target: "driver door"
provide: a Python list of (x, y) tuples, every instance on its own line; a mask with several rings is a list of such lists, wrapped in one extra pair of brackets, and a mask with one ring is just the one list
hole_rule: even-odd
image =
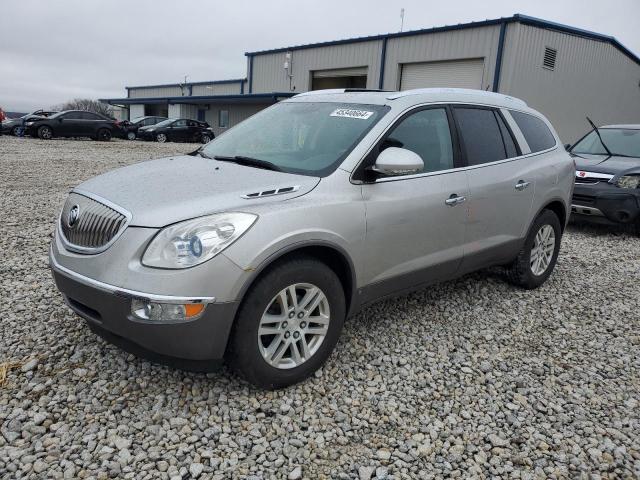
[(450, 110), (443, 106), (415, 109), (401, 118), (372, 153), (375, 158), (385, 147), (392, 146), (408, 149), (418, 154), (424, 162), (424, 170), (416, 174), (378, 178), (372, 183), (365, 183), (362, 188), (366, 211), (365, 264), (364, 283), (369, 285), (365, 297), (378, 297), (418, 286), (454, 277), (461, 263), (468, 215), (466, 200), (469, 193), (467, 173), (459, 169), (460, 161)]

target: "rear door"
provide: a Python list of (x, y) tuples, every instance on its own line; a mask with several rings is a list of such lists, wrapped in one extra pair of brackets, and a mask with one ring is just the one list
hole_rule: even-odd
[(106, 120), (100, 116), (94, 113), (90, 112), (82, 112), (83, 123), (82, 128), (84, 135), (95, 136), (97, 133), (98, 129), (106, 124)]
[[(461, 167), (450, 111), (442, 105), (435, 107), (420, 107), (403, 116), (374, 149), (365, 161), (364, 167), (374, 162), (379, 152), (390, 146), (405, 148), (415, 152), (424, 160), (424, 170), (418, 174), (377, 178), (374, 183), (363, 183), (362, 190), (366, 208), (365, 271), (364, 283), (369, 285), (367, 296), (374, 297), (455, 276), (462, 258), (468, 209), (465, 200), (468, 195), (467, 173)], [(452, 203), (451, 198), (460, 199)]]
[(82, 112), (76, 111), (65, 113), (62, 117), (58, 118), (58, 125), (54, 125), (54, 129), (57, 136), (82, 136), (85, 128), (83, 121)]
[(179, 119), (174, 122), (170, 127), (168, 131), (169, 138), (174, 141), (184, 141), (187, 137), (188, 133), (187, 120), (183, 119)]
[(512, 132), (499, 109), (481, 106), (459, 105), (452, 108), (460, 137), (461, 148), (466, 160), (470, 193), (469, 202), (469, 217), (466, 234), (465, 256), (461, 270), (467, 272), (487, 265), (509, 260), (516, 255), (531, 219), (531, 211), (535, 187), (535, 168), (527, 157), (522, 157)]

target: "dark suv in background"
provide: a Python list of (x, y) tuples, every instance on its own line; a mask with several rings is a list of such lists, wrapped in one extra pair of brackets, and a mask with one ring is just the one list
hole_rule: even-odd
[(112, 138), (113, 134), (119, 131), (118, 123), (114, 120), (92, 112), (76, 110), (68, 110), (53, 115), (47, 118), (35, 118), (29, 121), (25, 122), (26, 134), (43, 139), (50, 139), (56, 137), (88, 137), (95, 140), (108, 141)]
[(130, 140), (136, 140), (139, 128), (149, 126), (155, 125), (166, 120), (166, 117), (156, 116), (144, 116), (135, 118), (130, 121), (126, 120), (120, 123), (120, 127), (121, 131), (120, 137)]
[(213, 130), (207, 123), (185, 118), (169, 119), (152, 126), (138, 128), (137, 137), (144, 140), (153, 140), (162, 143), (169, 141), (176, 142), (198, 142), (207, 143), (215, 137)]

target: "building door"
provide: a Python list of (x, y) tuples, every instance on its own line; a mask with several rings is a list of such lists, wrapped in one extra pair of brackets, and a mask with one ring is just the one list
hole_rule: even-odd
[(367, 84), (367, 67), (355, 67), (353, 68), (323, 70), (313, 71), (311, 81), (311, 90), (342, 88), (366, 88)]
[(459, 88), (483, 89), (487, 86), (483, 86), (484, 61), (483, 57), (478, 59), (434, 62), (410, 63), (401, 65), (401, 71), (400, 90), (441, 87)]
[(197, 120), (201, 122), (205, 122), (206, 120), (206, 110), (204, 109), (198, 109), (197, 114)]

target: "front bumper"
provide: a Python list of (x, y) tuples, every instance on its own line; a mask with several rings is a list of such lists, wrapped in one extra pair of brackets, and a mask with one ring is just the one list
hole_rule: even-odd
[[(51, 254), (50, 263), (56, 285), (63, 295), (66, 302), (72, 310), (85, 319), (93, 331), (124, 350), (153, 361), (191, 370), (207, 371), (216, 368), (223, 358), (234, 317), (238, 306), (236, 302), (215, 303), (215, 298), (176, 297), (138, 292), (109, 285), (73, 272), (57, 263)], [(195, 302), (208, 303), (202, 315), (193, 320), (171, 323), (162, 323), (137, 319), (131, 313), (131, 303), (133, 298), (138, 298), (171, 303), (191, 303)]]
[(640, 218), (640, 189), (623, 189), (611, 184), (602, 182), (594, 185), (575, 184), (572, 202), (572, 213), (581, 219), (587, 218), (600, 223), (616, 223), (627, 224), (632, 223)]

